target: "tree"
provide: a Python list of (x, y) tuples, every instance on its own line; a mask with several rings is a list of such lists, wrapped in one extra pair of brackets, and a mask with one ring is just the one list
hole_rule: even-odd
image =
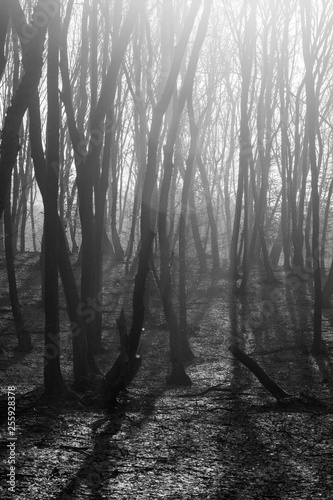
[[(255, 209), (255, 213), (253, 229), (247, 257), (248, 264), (246, 268), (247, 277), (243, 275), (241, 289), (246, 290), (246, 284), (253, 259), (258, 234), (262, 253), (266, 275), (266, 282), (273, 284), (277, 282), (270, 264), (266, 242), (264, 229), (265, 225), (265, 218), (264, 216), (266, 207), (269, 178), (270, 162), (272, 147), (272, 127), (273, 109), (276, 102), (276, 91), (273, 99), (272, 90), (276, 37), (274, 25), (266, 18), (264, 24), (262, 73), (261, 84), (258, 102), (257, 119), (257, 133), (258, 169), (261, 176), (261, 184), (259, 194), (257, 193), (255, 169), (253, 156), (251, 153), (250, 166), (250, 176), (252, 183), (252, 191)], [(268, 55), (268, 41), (270, 24), (272, 30), (270, 48), (270, 52)], [(273, 16), (272, 11), (268, 15)]]
[(313, 54), (310, 49), (311, 31), (311, 22), (310, 7), (308, 3), (304, 4), (301, 0), (303, 53), (306, 71), (305, 80), (306, 87), (307, 109), (308, 116), (310, 117), (308, 127), (309, 156), (311, 169), (311, 186), (312, 208), (312, 257), (315, 300), (314, 305), (314, 331), (313, 344), (312, 348), (315, 353), (321, 352), (321, 292), (322, 294), (321, 285), (320, 256), (319, 245), (319, 205), (318, 182), (318, 170), (316, 160), (316, 135), (318, 123), (317, 120), (318, 112), (316, 100), (314, 81), (312, 70), (313, 66)]
[(45, 295), (45, 340), (44, 363), (44, 382), (46, 394), (62, 394), (66, 388), (61, 372), (60, 363), (59, 301), (58, 288), (58, 243), (57, 232), (53, 229), (57, 227), (58, 211), (58, 184), (59, 162), (59, 130), (60, 126), (59, 115), (58, 72), (60, 42), (59, 38), (60, 26), (60, 3), (57, 3), (57, 11), (49, 22), (48, 35), (47, 82), (47, 102), (48, 106), (46, 148), (46, 196), (44, 200), (44, 233), (45, 255), (44, 259)]
[[(94, 110), (90, 118), (88, 151), (82, 149), (86, 143), (82, 137), (76, 123), (71, 93), (71, 89), (68, 71), (67, 56), (65, 52), (61, 67), (63, 86), (63, 101), (65, 106), (72, 145), (74, 153), (76, 167), (80, 217), (82, 230), (82, 255), (81, 300), (89, 309), (89, 302), (94, 297), (101, 297), (101, 291), (95, 288), (101, 282), (97, 278), (96, 271), (101, 272), (101, 265), (97, 263), (97, 259), (101, 259), (101, 255), (96, 254), (96, 235), (94, 215), (94, 199), (93, 194), (94, 186), (100, 167), (100, 156), (103, 133), (112, 133), (114, 123), (111, 114), (108, 122), (104, 122), (106, 115), (112, 109), (117, 86), (117, 79), (126, 49), (138, 14), (144, 5), (142, 1), (132, 1), (130, 5), (119, 36), (113, 45), (110, 65), (101, 86), (100, 94)], [(100, 188), (96, 187), (98, 194), (95, 198), (96, 208), (98, 215), (97, 223), (99, 227), (104, 216), (104, 208), (107, 185), (105, 181), (105, 173), (107, 179), (108, 166), (105, 162), (103, 178), (104, 182), (100, 184)], [(101, 332), (95, 329), (96, 324), (93, 320), (87, 327), (89, 341), (95, 352), (101, 349)], [(100, 228), (97, 234), (101, 237)]]
[(237, 194), (235, 212), (230, 252), (230, 271), (231, 277), (235, 279), (238, 277), (237, 264), (237, 250), (240, 227), (242, 200), (244, 195), (244, 215), (243, 228), (244, 239), (243, 262), (243, 276), (242, 289), (246, 288), (248, 249), (247, 245), (248, 235), (248, 174), (249, 160), (251, 152), (251, 145), (248, 110), (249, 89), (250, 85), (255, 43), (255, 24), (256, 6), (257, 2), (252, 2), (250, 13), (246, 18), (248, 6), (246, 1), (244, 5), (244, 36), (243, 40), (239, 40), (239, 46), (241, 61), (242, 87), (241, 98), (240, 135), (239, 168)]
[[(199, 50), (194, 53), (188, 75), (184, 82), (176, 110), (173, 115), (170, 125), (164, 150), (163, 175), (160, 195), (158, 219), (158, 230), (161, 258), (160, 289), (164, 312), (170, 330), (170, 351), (172, 370), (168, 378), (169, 383), (176, 384), (187, 384), (191, 382), (184, 371), (180, 329), (174, 309), (172, 298), (172, 285), (171, 274), (172, 258), (169, 243), (167, 228), (167, 207), (173, 167), (173, 153), (180, 117), (186, 101), (187, 92), (191, 92)], [(161, 110), (157, 118), (157, 125), (160, 129), (163, 116), (171, 99), (180, 67), (200, 3), (194, 1), (191, 5), (180, 40), (175, 50), (168, 79), (159, 102), (156, 107), (155, 111), (161, 106)], [(154, 142), (159, 139), (154, 137)], [(152, 128), (154, 123), (153, 115)]]
[[(188, 113), (189, 115), (191, 139), (188, 157), (186, 163), (181, 200), (181, 209), (179, 219), (179, 323), (182, 354), (185, 360), (192, 360), (194, 356), (191, 350), (188, 339), (187, 317), (186, 276), (186, 226), (187, 210), (189, 195), (189, 191), (193, 182), (193, 174), (197, 143), (198, 131), (195, 122), (192, 98), (194, 80), (200, 53), (206, 35), (212, 2), (205, 2), (205, 6), (194, 43), (187, 70), (179, 95), (177, 110), (173, 116), (174, 118), (170, 126), (170, 130), (174, 135), (178, 128), (181, 114), (185, 105), (185, 99), (187, 99)], [(175, 140), (175, 134), (173, 138), (169, 136), (169, 143)], [(217, 256), (218, 264), (219, 260)]]
[(5, 207), (4, 214), (5, 238), (5, 243), (6, 263), (8, 280), (9, 292), (16, 333), (18, 340), (18, 350), (25, 352), (29, 352), (32, 348), (30, 332), (25, 328), (24, 319), (22, 313), (18, 295), (15, 270), (12, 228), (11, 206), (10, 201), (11, 184), (9, 183), (7, 195), (7, 203)]
[[(2, 131), (1, 142), (0, 171), (0, 218), (4, 209), (7, 191), (13, 167), (16, 161), (17, 155), (19, 148), (19, 132), (23, 117), (27, 109), (29, 102), (38, 85), (40, 79), (43, 62), (43, 52), (46, 30), (46, 23), (38, 23), (38, 11), (44, 12), (42, 0), (40, 0), (36, 7), (32, 21), (30, 26), (25, 25), (24, 35), (25, 45), (22, 56), (26, 70), (24, 74), (10, 106), (8, 107)], [(16, 0), (11, 1), (7, 0), (8, 11), (15, 26), (19, 26), (22, 10), (18, 1)]]

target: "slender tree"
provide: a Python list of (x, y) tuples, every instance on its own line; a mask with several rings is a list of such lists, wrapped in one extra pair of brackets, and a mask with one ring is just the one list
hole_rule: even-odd
[(18, 350), (25, 352), (31, 351), (32, 347), (30, 332), (25, 328), (24, 320), (19, 301), (16, 279), (13, 244), (11, 207), (10, 198), (11, 184), (8, 185), (7, 202), (5, 207), (4, 214), (5, 238), (5, 243), (6, 265), (7, 271), (9, 292), (16, 333), (18, 341)]
[(231, 242), (230, 255), (230, 273), (233, 279), (238, 277), (237, 264), (237, 249), (240, 229), (242, 202), (244, 196), (244, 208), (243, 233), (244, 237), (243, 266), (243, 275), (242, 290), (246, 289), (248, 248), (247, 250), (248, 228), (248, 177), (249, 161), (251, 154), (251, 144), (249, 124), (249, 91), (250, 85), (255, 43), (255, 26), (256, 6), (257, 2), (252, 2), (250, 13), (247, 16), (248, 4), (246, 1), (244, 5), (245, 15), (244, 39), (239, 42), (240, 48), (242, 83), (241, 99), (240, 136), (239, 168), (237, 194), (233, 229)]
[(306, 71), (305, 79), (306, 87), (307, 111), (309, 118), (309, 129), (308, 133), (309, 149), (309, 155), (311, 170), (312, 223), (312, 256), (313, 274), (315, 295), (314, 310), (314, 331), (313, 344), (312, 348), (315, 353), (321, 352), (321, 325), (322, 321), (321, 312), (321, 280), (320, 261), (319, 238), (319, 205), (318, 182), (318, 170), (316, 156), (316, 132), (318, 124), (317, 118), (318, 114), (313, 73), (313, 54), (310, 47), (311, 33), (311, 16), (309, 3), (301, 1), (302, 28), (303, 42), (303, 52)]
[(44, 212), (45, 268), (44, 272), (45, 280), (45, 340), (44, 363), (44, 382), (46, 394), (61, 394), (67, 389), (62, 377), (60, 365), (60, 342), (59, 319), (58, 272), (58, 256), (57, 251), (58, 243), (57, 232), (53, 229), (57, 227), (58, 211), (57, 213), (58, 193), (59, 151), (59, 134), (60, 124), (58, 84), (58, 77), (60, 18), (60, 3), (57, 3), (58, 10), (50, 21), (49, 25), (48, 34), (47, 83), (47, 102), (48, 106), (46, 148), (46, 196), (44, 202)]

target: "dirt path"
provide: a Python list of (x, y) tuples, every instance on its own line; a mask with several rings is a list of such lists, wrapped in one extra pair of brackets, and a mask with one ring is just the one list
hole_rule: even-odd
[[(229, 301), (228, 282), (221, 280), (212, 287), (209, 282), (200, 284), (190, 298), (189, 309), (193, 327), (191, 341), (197, 360), (186, 369), (193, 382), (192, 388), (169, 389), (165, 384), (167, 369), (168, 336), (155, 302), (157, 322), (146, 325), (142, 341), (143, 362), (139, 374), (112, 413), (89, 405), (89, 397), (79, 403), (72, 401), (57, 402), (37, 400), (36, 389), (42, 392), (43, 313), (38, 307), (38, 271), (32, 269), (33, 258), (29, 273), (26, 267), (20, 274), (23, 309), (33, 328), (34, 351), (26, 356), (14, 352), (15, 340), (8, 312), (2, 313), (2, 347), (0, 381), (2, 394), (1, 413), (5, 418), (7, 385), (15, 385), (17, 402), (16, 431), (16, 496), (10, 496), (6, 482), (8, 452), (6, 436), (6, 420), (2, 419), (1, 467), (0, 472), (2, 498), (37, 499), (220, 499), (331, 499), (333, 489), (332, 330), (331, 317), (324, 316), (324, 339), (328, 354), (315, 358), (311, 353), (311, 281), (295, 286), (281, 274), (282, 285), (276, 289), (252, 284), (245, 304), (240, 298), (235, 305)], [(314, 395), (325, 404), (277, 403), (268, 395), (253, 376), (231, 356), (227, 349), (233, 339), (230, 332), (236, 317), (238, 342), (288, 392), (298, 394), (302, 391)], [(119, 268), (112, 268), (107, 285), (110, 294), (104, 343), (109, 352), (99, 357), (99, 365), (106, 371), (117, 353), (118, 342), (114, 322), (122, 298), (117, 292)], [(66, 313), (62, 311), (63, 354), (62, 363), (64, 375), (69, 382), (71, 378), (70, 340)], [(37, 289), (29, 294), (23, 291), (33, 277)], [(0, 307), (9, 307), (4, 296)]]

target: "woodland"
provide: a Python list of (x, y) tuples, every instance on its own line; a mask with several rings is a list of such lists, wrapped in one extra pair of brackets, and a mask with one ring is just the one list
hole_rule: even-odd
[[(204, 498), (294, 499), (331, 498), (333, 485), (332, 327), (333, 323), (333, 219), (330, 213), (333, 184), (333, 3), (323, 0), (0, 0), (0, 309), (0, 370), (1, 446), (0, 489), (4, 498), (181, 499)], [(16, 436), (15, 493), (8, 489), (8, 390), (15, 391), (15, 430)]]

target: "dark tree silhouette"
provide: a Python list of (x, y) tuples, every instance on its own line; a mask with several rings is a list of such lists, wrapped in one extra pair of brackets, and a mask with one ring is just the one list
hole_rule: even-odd
[(58, 81), (58, 67), (60, 42), (59, 38), (60, 26), (60, 4), (58, 4), (58, 11), (50, 21), (48, 32), (47, 87), (47, 101), (48, 107), (46, 141), (46, 195), (44, 199), (44, 233), (45, 255), (44, 259), (45, 299), (45, 339), (44, 362), (44, 382), (46, 394), (61, 394), (67, 390), (62, 376), (60, 365), (60, 342), (59, 317), (58, 270), (58, 241), (56, 229), (58, 216), (57, 208), (58, 198), (59, 150), (59, 137), (60, 131)]

